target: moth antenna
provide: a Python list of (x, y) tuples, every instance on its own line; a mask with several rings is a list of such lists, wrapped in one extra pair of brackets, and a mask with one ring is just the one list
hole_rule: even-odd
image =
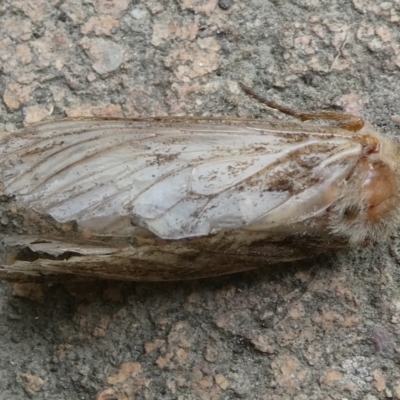
[(242, 83), (239, 83), (239, 84), (245, 93), (259, 102), (266, 105), (266, 106), (277, 110), (283, 113), (293, 117), (301, 120), (301, 113), (299, 113), (287, 107), (278, 104), (269, 100), (257, 93), (251, 88), (247, 86)]
[(244, 92), (266, 106), (277, 110), (285, 114), (293, 117), (303, 122), (311, 120), (328, 120), (337, 122), (340, 128), (353, 132), (358, 132), (364, 127), (365, 123), (362, 118), (354, 115), (344, 113), (327, 111), (306, 112), (298, 112), (292, 109), (269, 100), (258, 94), (251, 88), (241, 83), (239, 83)]

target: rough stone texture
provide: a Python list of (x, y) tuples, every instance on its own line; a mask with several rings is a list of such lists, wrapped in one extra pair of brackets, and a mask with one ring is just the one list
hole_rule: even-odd
[[(274, 275), (263, 271), (189, 283), (139, 284), (101, 283), (57, 286), (0, 284), (0, 399), (213, 399), (400, 399), (400, 274), (400, 238), (394, 237), (388, 244), (326, 256), (300, 264), (285, 266)], [(126, 117), (161, 115), (178, 115), (260, 117), (279, 116), (243, 94), (235, 83), (241, 81), (276, 100), (303, 110), (336, 107), (361, 114), (388, 136), (397, 136), (400, 104), (400, 3), (369, 0), (340, 1), (336, 0), (262, 0), (236, 1), (225, 11), (216, 0), (146, 0), (36, 1), (8, 0), (0, 3), (0, 128), (10, 132), (43, 118), (59, 118), (78, 115)]]

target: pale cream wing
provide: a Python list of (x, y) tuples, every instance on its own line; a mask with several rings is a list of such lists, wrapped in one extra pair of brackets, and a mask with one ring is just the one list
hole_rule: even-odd
[(324, 127), (304, 127), (297, 124), (277, 124), (272, 122), (252, 120), (172, 119), (149, 119), (145, 120), (68, 120), (38, 125), (2, 140), (0, 157), (1, 177), (5, 194), (16, 196), (18, 202), (39, 212), (49, 214), (60, 222), (76, 220), (80, 226), (100, 234), (129, 234), (135, 224), (146, 227), (161, 238), (176, 239), (206, 235), (222, 230), (244, 228), (257, 230), (274, 228), (307, 219), (320, 214), (335, 200), (338, 187), (348, 175), (361, 156), (362, 146), (352, 139), (352, 135), (339, 129), (324, 132)]

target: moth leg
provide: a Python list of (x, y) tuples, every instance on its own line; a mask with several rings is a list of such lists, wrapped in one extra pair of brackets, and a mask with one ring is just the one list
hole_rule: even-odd
[(349, 114), (337, 112), (324, 111), (310, 112), (298, 112), (287, 107), (280, 105), (261, 96), (248, 87), (242, 84), (240, 84), (245, 93), (269, 107), (277, 110), (283, 113), (303, 121), (324, 119), (337, 122), (340, 128), (353, 132), (357, 132), (362, 129), (364, 125), (364, 121), (362, 118)]

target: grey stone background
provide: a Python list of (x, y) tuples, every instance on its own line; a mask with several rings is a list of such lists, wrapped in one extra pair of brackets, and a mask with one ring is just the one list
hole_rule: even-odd
[[(263, 271), (200, 281), (165, 284), (126, 284), (111, 282), (62, 286), (0, 284), (0, 399), (95, 399), (99, 400), (164, 399), (400, 399), (400, 311), (399, 240), (396, 236), (388, 243), (326, 256), (299, 264), (283, 266), (273, 274)], [(397, 138), (400, 121), (400, 1), (344, 0), (219, 0), (132, 0), (0, 0), (0, 130), (11, 132), (39, 120), (78, 116), (121, 117), (176, 115), (260, 117), (280, 117), (241, 93), (236, 82), (244, 82), (270, 98), (305, 111), (336, 107), (363, 116), (385, 134)]]

